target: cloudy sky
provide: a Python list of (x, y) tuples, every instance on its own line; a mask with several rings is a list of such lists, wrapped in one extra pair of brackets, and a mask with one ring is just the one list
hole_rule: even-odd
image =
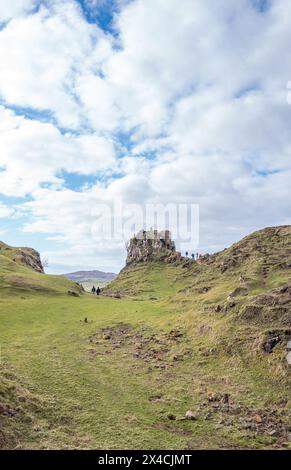
[(291, 13), (290, 0), (0, 0), (0, 239), (10, 244), (34, 246), (49, 262), (49, 272), (64, 272), (86, 267), (117, 271), (124, 263), (124, 242), (118, 239), (103, 240), (96, 226), (99, 205), (122, 200), (125, 204), (170, 203), (199, 204), (200, 213), (200, 252), (220, 250), (252, 231), (266, 226), (291, 223), (291, 93), (287, 85), (291, 78)]

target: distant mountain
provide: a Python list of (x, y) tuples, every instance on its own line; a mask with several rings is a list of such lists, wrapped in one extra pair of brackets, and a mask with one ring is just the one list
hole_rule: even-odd
[(118, 274), (109, 272), (104, 272), (97, 270), (93, 270), (91, 271), (79, 271), (71, 273), (63, 274), (63, 276), (67, 278), (76, 282), (82, 282), (94, 279), (102, 281), (110, 281), (116, 278)]

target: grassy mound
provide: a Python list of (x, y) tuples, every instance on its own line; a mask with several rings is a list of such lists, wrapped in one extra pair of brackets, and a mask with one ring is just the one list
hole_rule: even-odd
[(81, 287), (77, 284), (60, 276), (52, 276), (37, 272), (30, 268), (22, 264), (22, 262), (15, 261), (9, 256), (3, 255), (0, 250), (0, 296), (20, 296), (26, 293), (33, 294), (42, 294), (49, 293), (53, 294), (60, 293), (66, 293), (71, 290), (81, 293), (82, 291)]

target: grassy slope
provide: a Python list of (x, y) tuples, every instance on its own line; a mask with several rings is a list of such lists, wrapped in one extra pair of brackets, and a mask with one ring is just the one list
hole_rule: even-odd
[[(252, 256), (222, 273), (220, 264), (238, 255), (237, 250), (224, 252), (208, 264), (198, 265), (194, 263), (187, 267), (159, 264), (131, 266), (108, 289), (109, 294), (117, 291), (126, 296), (121, 299), (106, 297), (96, 298), (87, 294), (74, 298), (66, 294), (71, 283), (58, 277), (40, 275), (0, 260), (0, 331), (2, 351), (0, 398), (0, 446), (12, 448), (136, 448), (269, 448), (287, 445), (286, 430), (290, 421), (290, 375), (284, 357), (284, 340), (270, 355), (262, 351), (261, 344), (269, 329), (287, 328), (278, 316), (267, 322), (254, 318), (245, 320), (241, 313), (244, 306), (254, 296), (290, 281), (290, 268), (272, 261), (266, 275), (265, 267), (271, 256), (253, 251)], [(238, 284), (238, 277), (244, 274), (249, 295), (235, 298), (235, 307), (215, 312), (215, 305), (228, 306), (227, 296)], [(273, 235), (260, 243), (273, 255)], [(196, 422), (181, 419), (189, 408), (198, 416)], [(290, 236), (280, 236), (279, 248), (287, 247)], [(230, 410), (220, 399), (226, 392), (230, 395)], [(19, 277), (23, 284), (17, 289), (9, 287), (17, 284)], [(207, 293), (201, 293), (201, 287), (212, 287)], [(173, 413), (177, 418), (174, 422), (167, 417)], [(256, 415), (260, 416), (262, 423), (256, 423)], [(239, 246), (243, 252), (250, 249)]]

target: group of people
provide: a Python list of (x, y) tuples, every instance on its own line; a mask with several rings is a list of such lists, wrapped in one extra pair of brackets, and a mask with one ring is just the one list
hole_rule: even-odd
[[(193, 253), (192, 252), (191, 257), (193, 260), (198, 260), (202, 255), (198, 253)], [(185, 252), (186, 257), (190, 256), (189, 255), (188, 251)]]
[(96, 288), (95, 288), (94, 284), (91, 290), (92, 294), (95, 294), (99, 296), (101, 292), (101, 290), (99, 286)]

